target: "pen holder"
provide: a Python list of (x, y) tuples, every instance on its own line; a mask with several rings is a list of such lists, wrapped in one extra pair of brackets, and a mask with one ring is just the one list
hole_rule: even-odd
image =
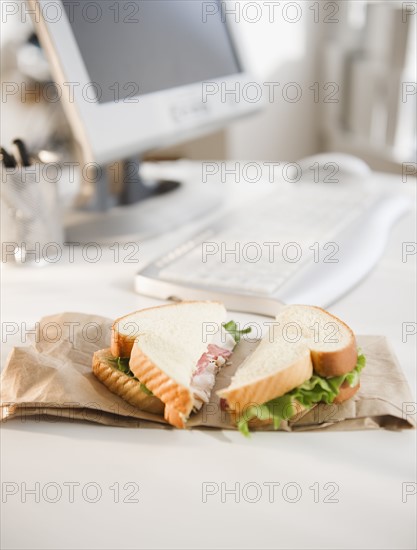
[(2, 262), (24, 265), (38, 266), (56, 263), (62, 255), (63, 239), (63, 234), (56, 182), (44, 178), (44, 165), (39, 163), (28, 167), (0, 168), (1, 184), (1, 226)]

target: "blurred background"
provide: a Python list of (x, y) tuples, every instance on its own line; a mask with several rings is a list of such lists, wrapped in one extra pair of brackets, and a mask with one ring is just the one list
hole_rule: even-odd
[[(230, 124), (225, 130), (164, 150), (159, 150), (149, 155), (151, 159), (184, 157), (192, 159), (249, 159), (291, 161), (322, 151), (341, 151), (361, 157), (375, 170), (401, 173), (402, 163), (416, 161), (416, 2), (373, 2), (359, 0), (322, 2), (251, 2), (243, 0), (232, 3), (239, 26), (241, 45), (249, 66), (261, 85), (267, 99), (263, 109), (253, 116)], [(8, 143), (17, 136), (26, 140), (31, 149), (58, 149), (71, 157), (72, 139), (59, 98), (52, 83), (48, 65), (40, 48), (29, 17), (22, 17), (20, 10), (17, 14), (2, 17), (1, 49), (2, 101), (2, 144)], [(22, 103), (21, 93), (9, 94), (13, 82), (23, 83), (19, 88), (27, 99)]]

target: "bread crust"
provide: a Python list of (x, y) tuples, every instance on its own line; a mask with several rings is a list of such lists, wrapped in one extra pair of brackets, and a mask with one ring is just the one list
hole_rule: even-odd
[(160, 415), (164, 414), (164, 403), (156, 397), (148, 395), (140, 389), (140, 383), (111, 365), (108, 359), (112, 357), (109, 348), (95, 352), (93, 356), (92, 365), (92, 369), (95, 376), (113, 393), (117, 395), (133, 406), (141, 410)]
[(133, 346), (134, 339), (123, 335), (117, 332), (113, 324), (111, 331), (111, 352), (114, 357), (119, 357), (126, 358), (130, 357), (131, 350)]
[(356, 394), (360, 387), (360, 381), (356, 386), (352, 387), (350, 386), (347, 381), (345, 381), (340, 388), (339, 392), (335, 399), (334, 399), (333, 403), (340, 404), (348, 400)]
[(138, 345), (134, 345), (133, 347), (129, 365), (131, 370), (152, 392), (157, 397), (165, 404), (165, 408), (164, 417), (169, 423), (178, 428), (185, 428), (186, 422), (193, 408), (194, 402), (194, 398), (189, 388), (182, 386), (169, 377), (150, 360), (142, 351)]
[(121, 321), (133, 315), (143, 313), (141, 312), (164, 308), (176, 307), (179, 303), (183, 304), (202, 303), (215, 303), (224, 305), (217, 301), (195, 301), (189, 301), (177, 302), (155, 306), (132, 312), (115, 320), (112, 326), (111, 345), (111, 352), (114, 357), (119, 357), (126, 358), (130, 357), (137, 334), (136, 333), (128, 336), (118, 332), (117, 328), (117, 324)]
[(340, 376), (352, 371), (356, 365), (358, 352), (355, 335), (349, 326), (337, 317), (329, 313), (323, 309), (313, 305), (312, 307), (325, 313), (334, 319), (339, 324), (344, 326), (351, 336), (351, 339), (347, 347), (340, 350), (330, 351), (319, 351), (314, 349), (314, 347), (310, 347), (314, 371), (324, 377), (331, 377)]
[(250, 404), (256, 404), (260, 405), (266, 402), (290, 391), (312, 377), (313, 372), (313, 368), (310, 354), (307, 349), (305, 355), (285, 369), (244, 386), (240, 386), (234, 389), (226, 388), (217, 392), (220, 398), (226, 399), (228, 406), (236, 411), (241, 411)]

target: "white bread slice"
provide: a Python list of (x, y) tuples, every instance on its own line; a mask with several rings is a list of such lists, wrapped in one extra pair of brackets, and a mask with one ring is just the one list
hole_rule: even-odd
[(219, 391), (218, 395), (227, 401), (229, 408), (237, 412), (252, 404), (261, 404), (287, 393), (310, 378), (314, 371), (323, 376), (328, 377), (341, 375), (351, 371), (355, 367), (357, 359), (357, 349), (354, 335), (350, 328), (338, 318), (319, 308), (312, 306), (293, 305), (285, 307), (277, 317), (276, 322), (251, 356), (244, 361), (236, 372), (229, 387)]
[(92, 369), (94, 374), (110, 391), (123, 399), (130, 404), (144, 411), (161, 415), (164, 413), (164, 403), (157, 398), (142, 391), (140, 382), (117, 369), (114, 363), (114, 359), (109, 348), (95, 352), (93, 356)]
[(226, 311), (223, 305), (218, 302), (206, 301), (185, 301), (182, 302), (148, 308), (131, 313), (118, 319), (113, 323), (112, 332), (111, 350), (114, 357), (130, 357), (134, 342), (138, 334), (151, 330), (157, 332), (167, 331), (171, 333), (182, 331), (182, 326), (177, 324), (177, 318), (185, 319), (187, 316), (191, 323), (197, 314), (199, 324), (202, 319), (198, 311), (199, 307), (202, 315), (208, 317), (207, 321), (210, 322), (210, 316), (212, 311), (217, 321), (220, 312), (225, 317)]
[[(208, 344), (212, 341), (212, 336), (206, 333), (220, 330), (222, 324), (226, 319), (226, 310), (222, 304), (215, 302), (184, 302), (173, 305), (164, 306), (137, 313), (130, 317), (129, 322), (133, 319), (139, 328), (131, 353), (129, 365), (131, 370), (165, 405), (165, 419), (175, 426), (183, 428), (194, 405), (194, 399), (191, 387), (191, 379), (200, 358), (207, 349)], [(122, 328), (119, 320), (117, 331)], [(207, 330), (209, 323), (212, 330)]]

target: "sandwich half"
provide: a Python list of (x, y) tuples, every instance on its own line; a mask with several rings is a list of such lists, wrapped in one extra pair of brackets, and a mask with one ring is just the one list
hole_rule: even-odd
[[(226, 311), (223, 305), (217, 302), (182, 302), (175, 304), (155, 307), (135, 312), (116, 320), (112, 328), (111, 352), (117, 364), (128, 368), (130, 378), (137, 384), (135, 399), (146, 389), (149, 404), (149, 394), (163, 405), (164, 418), (171, 424), (179, 428), (184, 428), (191, 413), (200, 409), (203, 404), (208, 402), (214, 385), (217, 372), (224, 365), (231, 355), (236, 342), (229, 332), (223, 327), (226, 319)], [(114, 371), (112, 387), (107, 383), (110, 390), (124, 398), (127, 392), (120, 393), (121, 382), (117, 386)], [(98, 376), (105, 384), (103, 374)], [(137, 406), (143, 409), (142, 400)], [(93, 370), (97, 377), (98, 369)]]
[[(138, 332), (134, 341), (130, 357), (130, 369), (152, 393), (165, 403), (164, 417), (170, 424), (183, 429), (192, 411), (197, 410), (208, 400), (215, 382), (215, 376), (218, 370), (231, 354), (235, 343), (221, 330), (226, 318), (226, 310), (222, 304), (214, 302), (189, 302), (155, 309), (155, 325), (150, 326), (148, 317), (144, 324), (147, 328)], [(220, 335), (220, 341), (213, 337)], [(143, 324), (139, 318), (139, 325)]]
[(238, 427), (243, 434), (248, 435), (250, 425), (272, 423), (277, 430), (283, 420), (287, 420), (320, 402), (331, 403), (340, 403), (352, 397), (359, 388), (360, 372), (365, 365), (365, 357), (358, 353), (355, 337), (351, 329), (338, 318), (319, 308), (311, 306), (294, 305), (285, 307), (270, 327), (269, 332), (256, 349), (240, 366), (233, 377), (229, 386), (218, 392), (223, 404), (236, 420)]

